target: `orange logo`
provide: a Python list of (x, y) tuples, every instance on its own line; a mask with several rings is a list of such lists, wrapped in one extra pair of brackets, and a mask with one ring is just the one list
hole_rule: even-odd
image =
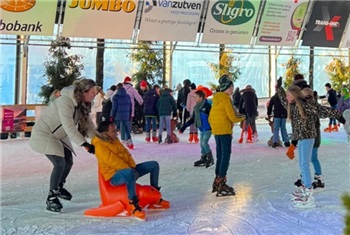
[(36, 1), (37, 0), (0, 0), (0, 8), (7, 11), (14, 12), (22, 12), (26, 11), (30, 9), (35, 5)]

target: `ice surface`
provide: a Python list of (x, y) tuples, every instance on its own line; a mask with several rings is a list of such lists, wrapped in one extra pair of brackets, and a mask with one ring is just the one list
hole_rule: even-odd
[[(74, 195), (71, 202), (62, 201), (64, 207), (61, 213), (47, 212), (45, 207), (51, 164), (46, 157), (31, 150), (27, 139), (1, 141), (1, 234), (75, 234), (79, 235), (94, 234), (232, 234), (240, 235), (261, 234), (318, 234), (343, 234), (345, 210), (340, 197), (346, 192), (350, 192), (350, 146), (346, 141), (346, 136), (342, 127), (339, 133), (322, 133), (322, 142), (319, 154), (327, 189), (315, 195), (317, 205), (316, 209), (294, 209), (290, 194), (293, 188), (293, 182), (299, 177), (298, 160), (289, 160), (285, 155), (286, 147), (273, 149), (266, 145), (272, 133), (268, 125), (263, 122), (258, 125), (259, 143), (242, 145), (237, 143), (240, 130), (238, 126), (234, 127), (234, 135), (230, 165), (227, 177), (229, 185), (233, 185), (238, 194), (234, 197), (216, 197), (211, 192), (215, 165), (210, 168), (192, 166), (194, 161), (200, 158), (199, 144), (188, 144), (188, 132), (180, 135), (180, 143), (168, 145), (144, 142), (144, 134), (132, 136), (136, 149), (131, 151), (137, 161), (157, 160), (161, 166), (160, 181), (162, 196), (171, 202), (171, 209), (163, 211), (147, 211), (147, 222), (142, 222), (131, 217), (101, 218), (83, 217), (84, 209), (98, 206), (100, 201), (97, 180), (97, 165), (95, 157), (86, 153), (84, 149), (76, 147), (77, 157), (74, 157), (74, 165), (67, 181), (66, 188)], [(149, 184), (149, 176), (137, 180), (141, 184)], [(215, 157), (215, 142), (212, 136), (210, 143)], [(322, 130), (326, 125), (328, 120), (324, 120)]]

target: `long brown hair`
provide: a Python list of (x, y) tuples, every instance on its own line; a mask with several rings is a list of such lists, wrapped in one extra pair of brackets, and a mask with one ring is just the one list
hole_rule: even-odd
[(78, 104), (78, 112), (80, 112), (80, 114), (81, 118), (79, 120), (78, 125), (78, 130), (84, 137), (87, 136), (88, 124), (88, 118), (90, 113), (91, 107), (91, 102), (83, 102), (83, 94), (90, 90), (92, 87), (96, 86), (96, 82), (91, 79), (87, 79), (83, 78), (85, 79), (76, 80), (73, 84), (75, 87), (74, 92), (74, 96)]
[[(302, 119), (307, 119), (306, 115), (305, 114), (304, 110), (302, 106), (303, 100), (305, 99), (305, 95), (302, 92), (299, 86), (293, 85), (288, 88), (288, 92), (294, 97), (294, 100), (298, 108), (299, 113)], [(288, 111), (287, 109), (288, 115), (289, 120), (291, 117), (291, 111), (290, 102), (288, 102)]]

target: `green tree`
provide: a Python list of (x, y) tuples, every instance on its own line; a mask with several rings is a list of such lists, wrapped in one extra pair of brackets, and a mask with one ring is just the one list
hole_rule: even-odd
[(163, 63), (163, 52), (160, 50), (155, 50), (151, 48), (154, 42), (148, 41), (140, 41), (136, 47), (132, 51), (129, 55), (132, 61), (136, 63), (139, 67), (138, 66), (138, 71), (132, 75), (132, 80), (138, 83), (143, 80), (144, 80), (150, 84), (158, 84), (165, 85), (165, 81), (163, 79), (163, 72), (164, 68)]
[(295, 75), (297, 74), (301, 74), (299, 67), (301, 63), (301, 60), (298, 58), (296, 58), (292, 55), (290, 59), (288, 60), (286, 64), (282, 64), (286, 69), (284, 82), (283, 86), (286, 88), (292, 85), (293, 80)]
[(344, 235), (350, 235), (350, 195), (348, 194), (346, 194), (342, 196), (342, 198), (343, 204), (346, 210), (345, 221)]
[(44, 76), (47, 77), (47, 84), (42, 86), (39, 95), (44, 98), (44, 103), (48, 103), (50, 96), (53, 91), (57, 89), (61, 90), (63, 88), (72, 84), (75, 80), (80, 79), (81, 71), (84, 67), (80, 62), (82, 58), (80, 55), (69, 55), (68, 51), (70, 48), (70, 42), (69, 38), (60, 37), (55, 40), (51, 42), (51, 46), (49, 50), (49, 55), (47, 61), (44, 62), (45, 72)]
[[(226, 49), (222, 46), (220, 46), (220, 50), (219, 63), (208, 63), (211, 69), (214, 73), (215, 78), (219, 79), (221, 76), (225, 74), (234, 82), (238, 80), (240, 75), (241, 75), (241, 72), (239, 67), (232, 64), (238, 60), (232, 55), (232, 51)], [(216, 89), (218, 85), (211, 83), (209, 85), (211, 88)]]
[(350, 83), (350, 66), (346, 66), (343, 60), (342, 60), (338, 58), (333, 58), (332, 62), (331, 62), (326, 66), (326, 70), (330, 78), (332, 85), (333, 88), (338, 91), (341, 89), (343, 83), (347, 84), (348, 86)]

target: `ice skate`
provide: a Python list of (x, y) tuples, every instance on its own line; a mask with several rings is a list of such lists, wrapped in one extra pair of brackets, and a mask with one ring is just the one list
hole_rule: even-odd
[(194, 143), (198, 143), (199, 141), (198, 136), (199, 135), (195, 133), (194, 135), (193, 133), (193, 139)]
[(135, 196), (132, 201), (131, 199), (129, 202), (130, 209), (129, 213), (130, 213), (139, 219), (144, 221), (146, 219), (146, 215), (144, 211), (143, 211), (141, 206), (139, 206), (138, 201), (139, 201), (137, 197)]
[(47, 205), (46, 209), (49, 211), (56, 212), (61, 212), (61, 210), (63, 207), (57, 196), (58, 196), (58, 189), (56, 190), (50, 190), (49, 194), (47, 198), (46, 205)]
[(208, 168), (213, 165), (214, 165), (214, 160), (213, 156), (211, 152), (210, 152), (205, 155), (206, 159), (205, 160), (205, 164), (206, 168)]
[(188, 141), (191, 143), (193, 142), (193, 140), (194, 136), (192, 132), (191, 134), (190, 132)]
[(323, 189), (324, 189), (325, 185), (322, 175), (315, 175), (314, 179), (316, 180), (312, 183), (313, 188), (315, 191), (319, 191)]
[(226, 183), (226, 177), (224, 178), (218, 178), (219, 183), (217, 187), (217, 191), (216, 195), (217, 197), (230, 196), (235, 196), (236, 194), (233, 187), (228, 186)]
[(295, 208), (301, 208), (303, 209), (314, 208), (316, 207), (314, 195), (313, 190), (312, 188), (303, 188), (302, 191), (302, 196), (294, 199), (295, 204), (294, 205)]
[(199, 160), (195, 162), (194, 163), (195, 168), (196, 167), (201, 166), (205, 166), (206, 164), (206, 154), (202, 154), (200, 160)]
[(158, 142), (157, 132), (156, 131), (152, 131), (152, 141), (154, 142)]
[(134, 149), (134, 147), (133, 143), (131, 139), (128, 139), (126, 144), (127, 146), (130, 150)]
[(158, 137), (158, 144), (162, 143), (162, 136), (160, 134)]
[(62, 199), (70, 201), (72, 198), (72, 197), (71, 193), (66, 190), (63, 186), (65, 185), (61, 184), (60, 184), (58, 192), (58, 195), (57, 196)]
[(146, 140), (146, 142), (150, 142), (150, 132), (146, 132), (145, 142)]
[(158, 202), (154, 204), (151, 204), (146, 208), (150, 209), (161, 210), (165, 210), (170, 208), (170, 202), (161, 198), (160, 198), (159, 202)]
[(216, 176), (213, 182), (212, 189), (212, 193), (217, 192), (217, 190), (219, 182), (219, 178), (220, 177)]

